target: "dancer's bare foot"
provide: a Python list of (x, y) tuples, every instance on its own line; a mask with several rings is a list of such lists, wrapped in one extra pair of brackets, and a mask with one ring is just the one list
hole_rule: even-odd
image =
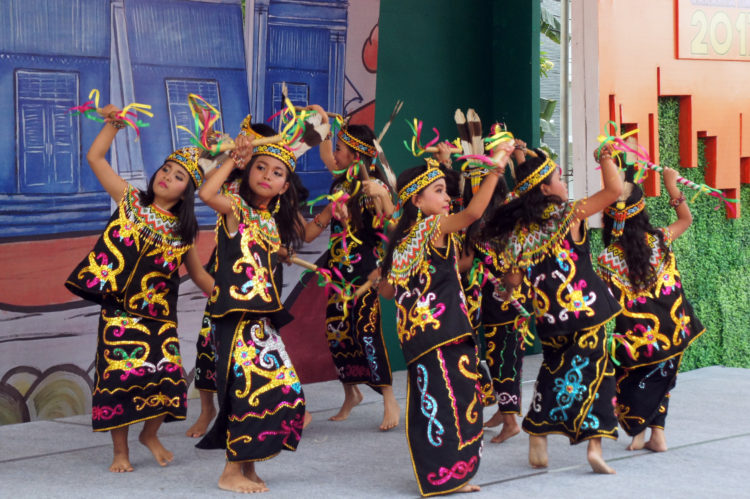
[(303, 424), (303, 429), (307, 428), (311, 422), (313, 418), (310, 412), (306, 410), (304, 415)]
[(247, 462), (243, 464), (243, 475), (250, 480), (265, 487), (266, 487), (266, 483), (260, 478), (256, 471), (254, 462)]
[(265, 492), (269, 490), (266, 486), (255, 482), (246, 477), (243, 473), (243, 463), (231, 462), (227, 462), (218, 482), (219, 489), (242, 493), (252, 493)]
[(161, 466), (165, 466), (173, 460), (174, 456), (172, 452), (164, 448), (157, 436), (157, 431), (164, 419), (164, 415), (158, 418), (148, 420), (144, 423), (144, 427), (139, 436), (140, 443), (147, 447), (152, 453), (157, 462)]
[(387, 431), (398, 426), (400, 415), (400, 408), (394, 395), (392, 386), (382, 386), (382, 392), (384, 404), (384, 414), (383, 419), (379, 427), (380, 431)]
[(344, 384), (345, 396), (345, 401), (337, 414), (329, 418), (330, 421), (342, 421), (347, 419), (353, 408), (361, 402), (363, 398), (363, 396), (359, 389), (356, 385), (352, 385)]
[(589, 440), (587, 452), (587, 459), (593, 471), (600, 474), (614, 474), (617, 472), (604, 461), (602, 454), (601, 438), (594, 438)]
[(186, 432), (186, 436), (196, 438), (203, 436), (206, 432), (210, 423), (216, 415), (217, 412), (213, 402), (213, 392), (211, 392), (200, 390), (201, 411), (197, 420)]
[(529, 435), (529, 463), (534, 468), (546, 468), (548, 465), (547, 442), (547, 437), (545, 436)]
[(520, 428), (516, 420), (515, 414), (510, 413), (502, 414), (503, 426), (501, 432), (497, 435), (491, 439), (491, 443), (501, 443), (516, 435), (520, 432)]
[(135, 471), (130, 462), (128, 454), (114, 454), (113, 461), (108, 471), (116, 473), (130, 472)]
[(668, 450), (664, 430), (661, 428), (652, 428), (650, 440), (644, 444), (646, 448), (654, 452), (664, 452)]
[(483, 426), (486, 427), (495, 427), (500, 425), (503, 421), (503, 414), (499, 409), (490, 419), (485, 422)]
[(630, 444), (625, 449), (630, 451), (643, 449), (645, 445), (645, 435), (646, 431), (645, 429), (638, 434), (634, 436)]
[(481, 490), (479, 485), (476, 485), (468, 483), (462, 487), (454, 491), (454, 493), (464, 493), (477, 492)]
[(115, 473), (132, 472), (134, 469), (129, 460), (129, 449), (127, 440), (128, 434), (128, 428), (126, 425), (125, 427), (114, 429), (110, 431), (113, 444), (113, 460), (111, 465), (108, 470)]

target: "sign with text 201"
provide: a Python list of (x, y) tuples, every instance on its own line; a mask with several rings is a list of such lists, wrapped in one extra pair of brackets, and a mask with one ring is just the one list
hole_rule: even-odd
[(677, 58), (684, 59), (731, 60), (750, 61), (750, 0), (675, 0), (677, 9)]

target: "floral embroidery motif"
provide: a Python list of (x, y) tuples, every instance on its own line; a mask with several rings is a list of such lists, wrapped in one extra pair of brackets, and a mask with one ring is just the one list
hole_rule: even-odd
[(557, 393), (556, 400), (557, 406), (550, 411), (549, 416), (552, 421), (566, 421), (568, 417), (566, 410), (570, 408), (575, 401), (581, 401), (588, 390), (587, 386), (581, 383), (583, 376), (581, 370), (589, 365), (589, 358), (582, 359), (580, 355), (576, 355), (572, 360), (571, 367), (562, 378), (555, 378), (555, 385), (552, 392)]

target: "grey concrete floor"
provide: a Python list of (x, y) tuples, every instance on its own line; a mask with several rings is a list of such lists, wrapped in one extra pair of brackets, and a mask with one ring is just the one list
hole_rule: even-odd
[[(750, 497), (750, 429), (747, 424), (750, 407), (750, 370), (712, 367), (681, 374), (672, 395), (666, 431), (670, 450), (664, 453), (625, 450), (630, 439), (622, 432), (619, 441), (604, 440), (604, 457), (618, 472), (612, 476), (593, 475), (586, 462), (586, 445), (570, 446), (563, 437), (549, 437), (550, 468), (539, 472), (527, 466), (527, 438), (523, 433), (500, 445), (488, 443), (498, 429), (487, 430), (480, 469), (473, 482), (483, 489), (470, 497), (621, 497), (625, 498), (676, 497)], [(164, 445), (175, 453), (175, 461), (166, 468), (159, 467), (136, 439), (140, 424), (131, 431), (131, 462), (137, 470), (123, 475), (106, 472), (111, 459), (110, 435), (91, 432), (89, 415), (0, 427), (0, 498), (42, 497), (87, 498), (114, 497), (229, 497), (233, 494), (219, 490), (215, 484), (224, 464), (223, 452), (194, 449), (195, 440), (183, 436), (197, 416), (198, 400), (191, 400), (188, 421), (164, 425), (160, 433)], [(379, 395), (368, 389), (363, 402), (344, 423), (326, 421), (338, 409), (344, 394), (337, 381), (306, 385), (304, 389), (314, 421), (305, 432), (297, 453), (285, 452), (268, 462), (258, 463), (257, 470), (271, 489), (263, 497), (298, 498), (359, 497), (418, 497), (418, 491), (411, 466), (404, 430), (405, 371), (395, 373), (394, 389), (402, 409), (402, 422), (397, 429), (384, 433), (376, 429), (383, 414)], [(524, 372), (524, 400), (528, 401), (541, 358), (537, 355), (527, 357)], [(487, 408), (484, 416), (489, 419), (495, 408)]]

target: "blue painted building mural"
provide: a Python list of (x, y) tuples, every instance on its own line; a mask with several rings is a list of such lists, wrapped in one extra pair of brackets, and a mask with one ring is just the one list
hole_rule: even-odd
[(6, 26), (0, 31), (0, 124), (3, 139), (0, 143), (0, 221), (2, 237), (84, 230), (91, 224), (98, 226), (107, 219), (109, 200), (91, 171), (83, 162), (81, 144), (90, 144), (97, 132), (95, 128), (83, 127), (79, 118), (71, 116), (66, 110), (79, 103), (80, 96), (91, 88), (107, 89), (110, 69), (110, 2), (98, 0), (79, 0), (74, 2), (59, 0), (6, 0), (0, 3), (0, 16)]
[[(289, 91), (289, 98), (297, 105), (303, 106), (313, 103), (321, 105), (330, 112), (343, 113), (343, 96), (346, 61), (347, 18), (349, 2), (345, 0), (256, 0), (246, 2), (247, 16), (252, 13), (253, 52), (252, 71), (252, 116), (271, 116), (281, 107), (281, 84), (286, 81)], [(298, 171), (313, 196), (326, 193), (331, 181), (330, 175), (316, 154), (303, 156), (298, 165)]]
[[(280, 84), (286, 80), (292, 100), (298, 105), (319, 104), (331, 111), (353, 115), (352, 122), (371, 124), (374, 114), (378, 0), (245, 0), (245, 18), (241, 0), (0, 0), (0, 132), (4, 140), (0, 142), (0, 424), (58, 417), (89, 412), (98, 308), (71, 295), (62, 285), (67, 274), (92, 245), (114, 208), (84, 158), (101, 125), (67, 112), (87, 101), (91, 88), (100, 90), (100, 106), (110, 102), (122, 106), (135, 102), (150, 104), (154, 113), (137, 142), (131, 129), (119, 133), (110, 154), (111, 165), (128, 181), (141, 188), (173, 149), (189, 144), (190, 137), (176, 126), (193, 127), (186, 96), (192, 92), (202, 96), (223, 113), (217, 128), (235, 136), (247, 112), (262, 122), (280, 108)], [(325, 296), (313, 285), (301, 290), (298, 267), (289, 267), (282, 294), (286, 306), (306, 324), (285, 327), (291, 355), (300, 347), (309, 358), (328, 360), (323, 313)], [(205, 298), (190, 281), (183, 283), (178, 309), (183, 362), (190, 381), (193, 375), (194, 339), (200, 327)], [(313, 196), (327, 191), (332, 179), (314, 150), (301, 161), (298, 170)], [(216, 214), (197, 202), (198, 216), (204, 229), (213, 228)], [(197, 245), (205, 259), (214, 245), (211, 230), (204, 230)], [(303, 251), (313, 261), (327, 248), (324, 236)], [(311, 323), (320, 322), (320, 335), (309, 335)], [(296, 366), (302, 377), (312, 368), (303, 362)]]
[[(1, 109), (15, 118), (15, 142), (0, 143), (0, 157), (5, 165), (16, 165), (0, 172), (0, 220), (5, 228), (3, 237), (37, 235), (99, 230), (108, 217), (109, 200), (85, 163), (85, 153), (99, 129), (95, 124), (69, 114), (68, 109), (85, 101), (92, 87), (101, 90), (101, 104), (108, 102), (124, 105), (136, 101), (152, 105), (155, 115), (137, 143), (132, 132), (119, 136), (111, 155), (112, 164), (128, 181), (142, 186), (173, 149), (189, 144), (189, 137), (176, 129), (177, 125), (193, 127), (187, 106), (187, 93), (199, 93), (223, 113), (223, 122), (239, 125), (249, 108), (241, 5), (239, 0), (208, 2), (177, 0), (7, 0), (0, 15), (11, 22), (8, 30), (0, 30)], [(199, 221), (210, 225), (215, 216), (204, 206), (199, 207)]]

